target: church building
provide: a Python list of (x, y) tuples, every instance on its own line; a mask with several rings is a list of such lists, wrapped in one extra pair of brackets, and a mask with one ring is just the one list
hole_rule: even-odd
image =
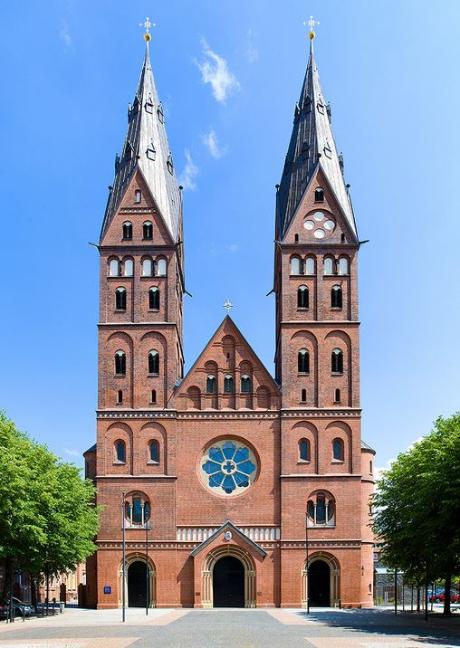
[(313, 50), (314, 32), (310, 31), (310, 53), (299, 101), (295, 104), (292, 133), (276, 198), (275, 213), (274, 277), (276, 342), (274, 378), (228, 314), (184, 375), (183, 322), (184, 273), (183, 202), (150, 61), (148, 28), (145, 57), (137, 90), (128, 113), (128, 130), (121, 155), (117, 159), (99, 242), (100, 268), (97, 441), (85, 454), (86, 476), (95, 481), (101, 514), (96, 552), (87, 562), (87, 603), (98, 608), (115, 608), (123, 605), (161, 607), (296, 607), (315, 606), (370, 607), (373, 603), (373, 538), (369, 520), (374, 451), (361, 440), (358, 286), (358, 253), (360, 245), (352, 205), (331, 128), (331, 110), (322, 92)]

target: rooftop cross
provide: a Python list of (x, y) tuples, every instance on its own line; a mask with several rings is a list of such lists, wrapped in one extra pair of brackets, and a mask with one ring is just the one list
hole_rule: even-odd
[(228, 315), (234, 306), (232, 304), (229, 299), (227, 299), (224, 304), (223, 307), (226, 311)]
[(315, 30), (314, 32), (315, 25), (319, 25), (320, 23), (313, 18), (311, 15), (308, 21), (304, 21), (304, 25), (309, 27), (309, 37), (312, 41), (315, 37)]
[(144, 36), (144, 40), (148, 43), (151, 39), (150, 29), (156, 26), (155, 23), (151, 23), (151, 22), (148, 16), (147, 16), (144, 22), (139, 24), (139, 26), (143, 26), (145, 30)]

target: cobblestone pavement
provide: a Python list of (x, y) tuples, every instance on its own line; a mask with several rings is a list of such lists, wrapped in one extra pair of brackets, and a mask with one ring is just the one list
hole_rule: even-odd
[(460, 617), (447, 620), (437, 617), (426, 622), (420, 617), (408, 614), (395, 616), (389, 611), (373, 610), (313, 610), (309, 618), (304, 610), (232, 610), (151, 610), (147, 618), (143, 610), (127, 609), (126, 624), (121, 624), (121, 610), (102, 611), (69, 609), (64, 614), (44, 619), (20, 620), (11, 625), (0, 623), (0, 648), (153, 648), (158, 647), (165, 648), (263, 648), (267, 646), (294, 648), (406, 648), (453, 647), (460, 646)]

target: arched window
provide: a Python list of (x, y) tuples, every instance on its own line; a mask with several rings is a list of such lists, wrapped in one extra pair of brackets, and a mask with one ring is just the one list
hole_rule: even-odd
[(233, 393), (234, 391), (234, 384), (233, 377), (230, 375), (226, 375), (224, 378), (224, 393)]
[(343, 373), (343, 352), (339, 349), (334, 349), (331, 354), (331, 371), (334, 373)]
[(305, 261), (305, 274), (311, 276), (315, 275), (315, 259), (312, 257), (307, 257)]
[(157, 351), (153, 350), (149, 352), (148, 357), (148, 373), (156, 375), (159, 374), (159, 354)]
[(114, 446), (114, 458), (116, 462), (121, 463), (125, 463), (126, 461), (126, 445), (124, 441), (122, 440), (116, 440)]
[(145, 258), (142, 262), (142, 276), (153, 276), (153, 263), (152, 259), (149, 258)]
[(109, 276), (114, 277), (115, 277), (119, 276), (120, 270), (120, 265), (118, 259), (111, 259), (109, 265)]
[(117, 395), (117, 404), (122, 404), (123, 402), (123, 392), (122, 390), (118, 390)]
[(135, 190), (134, 202), (137, 204), (139, 204), (140, 203), (142, 199), (142, 195), (141, 190), (137, 189), (138, 190)]
[(349, 265), (348, 260), (346, 257), (342, 257), (339, 259), (338, 266), (338, 274), (341, 275), (348, 275), (349, 271)]
[(298, 353), (298, 373), (309, 373), (309, 355), (308, 350), (305, 349), (301, 349)]
[(115, 292), (116, 310), (126, 311), (127, 300), (127, 296), (126, 289), (122, 287), (118, 287)]
[(158, 287), (151, 287), (149, 290), (149, 309), (152, 310), (159, 310), (160, 306), (160, 292)]
[(128, 526), (133, 526), (144, 527), (146, 522), (150, 519), (150, 504), (148, 500), (144, 495), (138, 494), (134, 494), (125, 499), (125, 518)]
[(335, 273), (335, 260), (331, 257), (325, 257), (324, 260), (324, 275), (334, 275)]
[(335, 526), (335, 504), (334, 500), (330, 495), (323, 493), (316, 493), (309, 497), (307, 505), (307, 520), (308, 526)]
[(290, 261), (290, 274), (293, 275), (301, 275), (302, 273), (302, 263), (300, 258), (296, 257), (292, 257)]
[(309, 305), (309, 294), (308, 287), (306, 286), (301, 286), (298, 288), (297, 295), (297, 304), (298, 308), (303, 308), (308, 309)]
[(340, 438), (335, 438), (332, 443), (332, 456), (335, 461), (343, 461), (344, 459), (344, 443), (342, 439)]
[(299, 459), (302, 461), (310, 461), (310, 443), (308, 439), (303, 438), (299, 440), (298, 444), (299, 452)]
[(118, 375), (125, 375), (126, 373), (126, 356), (124, 352), (120, 350), (115, 353), (114, 361), (115, 359), (115, 374)]
[(150, 395), (150, 403), (152, 404), (156, 404), (157, 400), (157, 396), (156, 391), (155, 389), (152, 389)]
[(206, 381), (206, 393), (210, 394), (214, 394), (216, 391), (216, 380), (215, 376), (211, 375), (208, 375)]
[(160, 459), (160, 449), (159, 442), (156, 440), (151, 440), (149, 444), (149, 461), (155, 463), (159, 463)]
[(242, 375), (240, 380), (241, 386), (241, 393), (250, 393), (251, 391), (251, 379), (249, 375)]
[(131, 240), (133, 231), (132, 227), (132, 223), (128, 221), (127, 221), (123, 223), (122, 229), (123, 235), (123, 239), (127, 240)]
[(156, 262), (156, 276), (166, 276), (167, 274), (167, 266), (166, 259), (162, 258), (158, 258)]
[(299, 234), (296, 233), (294, 237), (295, 242), (299, 242)]
[(301, 402), (306, 402), (307, 398), (307, 393), (306, 389), (302, 389), (301, 392)]
[(334, 402), (339, 403), (340, 403), (341, 399), (341, 390), (339, 389), (335, 389), (334, 392)]
[(333, 286), (331, 289), (331, 307), (334, 308), (342, 308), (342, 302), (343, 304), (342, 295), (342, 290), (340, 286)]
[(143, 224), (143, 239), (146, 240), (152, 240), (153, 236), (153, 227), (152, 222), (146, 220)]
[(323, 202), (324, 200), (324, 192), (322, 188), (319, 187), (315, 189), (315, 191), (314, 198), (315, 202)]
[(124, 260), (124, 276), (129, 277), (133, 276), (133, 272), (134, 268), (133, 260), (128, 258)]

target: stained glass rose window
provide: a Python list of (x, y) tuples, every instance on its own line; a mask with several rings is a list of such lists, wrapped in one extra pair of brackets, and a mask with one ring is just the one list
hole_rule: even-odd
[(201, 465), (202, 477), (205, 484), (216, 492), (222, 494), (233, 495), (244, 491), (254, 481), (256, 474), (257, 462), (251, 450), (240, 442), (229, 440), (224, 440), (209, 447), (202, 459)]

